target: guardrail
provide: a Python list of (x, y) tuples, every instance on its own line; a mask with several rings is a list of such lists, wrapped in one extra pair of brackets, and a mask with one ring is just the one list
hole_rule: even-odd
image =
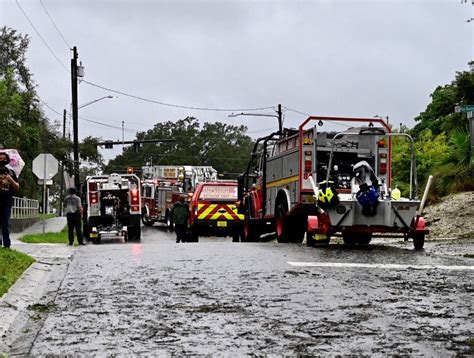
[(13, 201), (12, 212), (11, 218), (15, 219), (19, 219), (36, 218), (39, 216), (39, 200), (29, 199), (25, 198), (13, 197)]

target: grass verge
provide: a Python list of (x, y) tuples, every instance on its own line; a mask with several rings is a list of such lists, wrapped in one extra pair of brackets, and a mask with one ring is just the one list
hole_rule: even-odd
[(1, 298), (16, 281), (29, 266), (34, 262), (33, 258), (27, 255), (14, 250), (0, 249), (0, 296)]
[(30, 234), (22, 236), (19, 240), (26, 243), (58, 243), (58, 244), (62, 243), (67, 244), (68, 242), (68, 231), (67, 226), (60, 232), (54, 233), (50, 232), (43, 234)]

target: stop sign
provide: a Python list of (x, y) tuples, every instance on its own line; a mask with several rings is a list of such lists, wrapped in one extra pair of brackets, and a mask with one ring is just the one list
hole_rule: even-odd
[(32, 169), (34, 174), (36, 175), (38, 179), (43, 180), (48, 180), (53, 178), (57, 174), (58, 170), (58, 162), (56, 158), (52, 154), (46, 153), (40, 153), (33, 161)]

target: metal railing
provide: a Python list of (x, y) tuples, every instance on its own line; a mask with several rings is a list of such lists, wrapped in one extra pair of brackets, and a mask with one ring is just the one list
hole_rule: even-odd
[(39, 201), (37, 200), (29, 199), (25, 198), (13, 197), (13, 201), (12, 212), (11, 218), (16, 219), (35, 218), (39, 216)]

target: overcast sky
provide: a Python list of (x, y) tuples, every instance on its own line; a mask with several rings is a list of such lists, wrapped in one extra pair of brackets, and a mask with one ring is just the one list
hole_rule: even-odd
[[(308, 114), (338, 116), (388, 116), (395, 127), (402, 123), (413, 126), (414, 118), (429, 104), (429, 96), (437, 86), (449, 83), (457, 71), (468, 70), (467, 64), (473, 57), (473, 23), (466, 22), (472, 15), (473, 7), (458, 0), (288, 1), (115, 1), (77, 1), (41, 0), (69, 46), (76, 46), (86, 71), (85, 80), (110, 88), (166, 103), (199, 107), (224, 108), (249, 108), (282, 105)], [(125, 122), (125, 139), (134, 139), (136, 130), (151, 129), (155, 123), (169, 120), (174, 121), (192, 114), (201, 121), (216, 121), (247, 125), (253, 137), (261, 136), (278, 127), (275, 119), (262, 117), (228, 117), (228, 112), (185, 110), (144, 102), (118, 95), (119, 99), (106, 99), (81, 109), (80, 116), (119, 127)], [(27, 61), (38, 87), (39, 97), (59, 112), (70, 106), (70, 76), (47, 49), (14, 0), (0, 0), (0, 23), (30, 35), (31, 42)], [(57, 57), (69, 68), (71, 52), (54, 27), (39, 0), (17, 0)], [(120, 141), (123, 131), (81, 120), (79, 127), (80, 138), (91, 135)], [(79, 87), (79, 105), (112, 93), (81, 83)], [(285, 126), (296, 126), (306, 117), (288, 111), (285, 116)], [(101, 151), (109, 159), (119, 153), (119, 149)], [(51, 119), (58, 119), (57, 115), (45, 108)]]

